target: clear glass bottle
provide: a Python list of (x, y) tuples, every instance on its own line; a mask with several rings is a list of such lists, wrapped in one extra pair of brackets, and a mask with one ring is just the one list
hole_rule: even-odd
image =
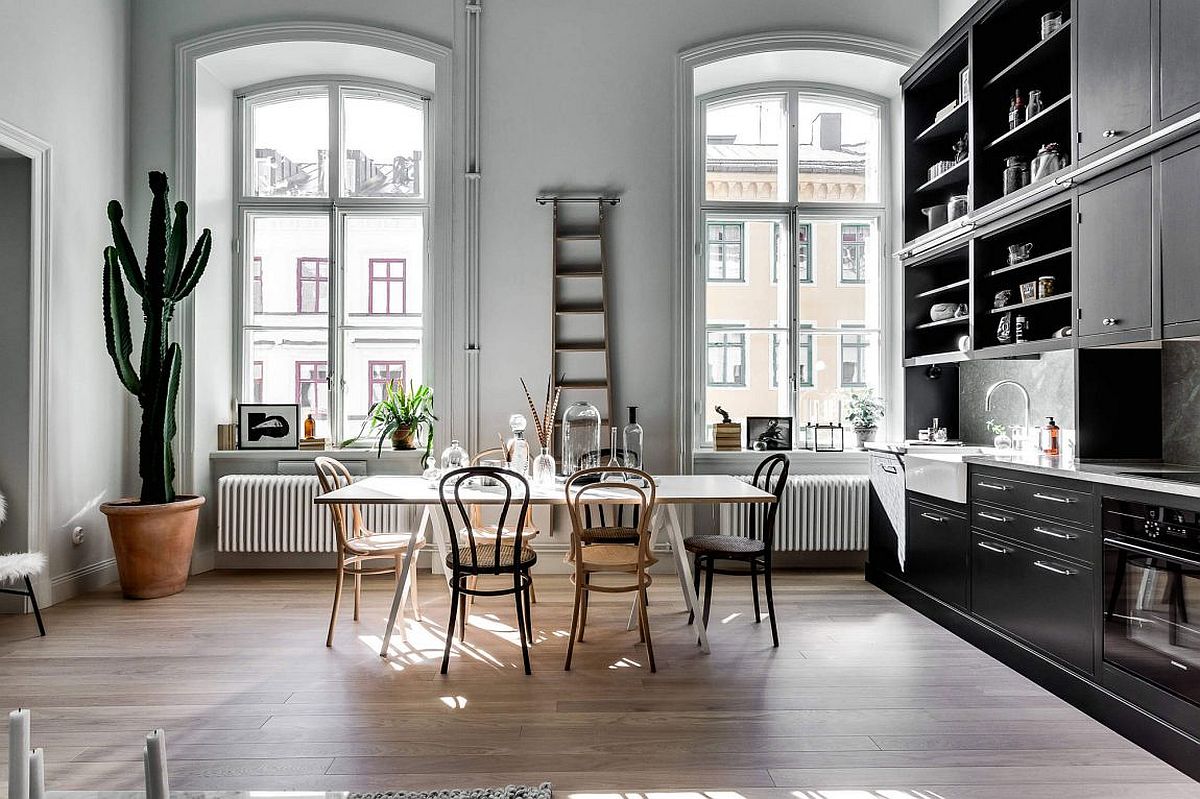
[(618, 432), (615, 425), (610, 428), (610, 453), (604, 468), (613, 470), (604, 475), (603, 480), (613, 482), (624, 482), (626, 478), (624, 474), (619, 471), (625, 466), (624, 458), (618, 456), (621, 454), (618, 448)]
[(1029, 99), (1025, 113), (1025, 122), (1031, 119), (1043, 110), (1043, 103), (1040, 90), (1033, 89), (1029, 91)]
[(622, 445), (625, 452), (625, 461), (627, 466), (643, 469), (643, 446), (644, 432), (642, 427), (637, 421), (637, 414), (638, 406), (628, 406), (628, 413), (629, 423), (623, 428), (623, 440)]
[(441, 470), (443, 474), (448, 471), (464, 467), (469, 465), (469, 455), (457, 439), (451, 441), (450, 445), (444, 449), (441, 455), (440, 462)]
[(530, 467), (530, 450), (528, 441), (524, 437), (524, 433), (527, 426), (527, 419), (521, 414), (513, 414), (508, 421), (514, 436), (507, 442), (509, 469), (523, 476), (529, 475)]
[(580, 469), (597, 463), (600, 446), (600, 435), (601, 419), (599, 411), (594, 405), (582, 400), (574, 403), (568, 408), (563, 417), (562, 427), (561, 468), (564, 475), (570, 475)]

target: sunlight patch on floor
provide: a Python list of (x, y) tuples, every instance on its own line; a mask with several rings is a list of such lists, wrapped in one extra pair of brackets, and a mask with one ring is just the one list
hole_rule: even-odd
[(444, 696), (440, 697), (440, 701), (450, 709), (462, 709), (467, 706), (468, 700), (459, 694), (458, 696)]
[(627, 657), (623, 657), (607, 667), (611, 670), (626, 668), (641, 668), (642, 664)]
[(727, 624), (742, 615), (740, 612), (734, 612), (721, 620), (721, 624)]
[(912, 789), (832, 789), (830, 790), (809, 790), (793, 791), (792, 795), (798, 799), (945, 799), (941, 794), (931, 791)]

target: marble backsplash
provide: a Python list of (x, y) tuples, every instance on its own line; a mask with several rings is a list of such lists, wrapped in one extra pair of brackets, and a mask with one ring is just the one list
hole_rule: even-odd
[[(1026, 388), (1031, 400), (1030, 419), (1033, 426), (1043, 425), (1047, 416), (1054, 416), (1057, 424), (1067, 432), (1075, 429), (1074, 396), (1074, 355), (1070, 350), (1045, 353), (1037, 360), (989, 360), (964, 362), (959, 365), (959, 431), (950, 431), (969, 444), (991, 445), (993, 437), (986, 427), (987, 420), (993, 418), (1007, 425), (1021, 425), (1024, 418), (1024, 401), (1019, 391), (1011, 387), (1001, 387), (993, 397), (992, 411), (984, 411), (987, 388), (1001, 379), (1013, 379)], [(1193, 385), (1193, 391), (1200, 392), (1200, 370)], [(1200, 428), (1194, 441), (1200, 449)], [(1193, 357), (1200, 364), (1200, 348)]]
[(1200, 465), (1200, 407), (1196, 404), (1200, 396), (1200, 341), (1165, 341), (1162, 348), (1163, 458), (1165, 462), (1193, 465)]

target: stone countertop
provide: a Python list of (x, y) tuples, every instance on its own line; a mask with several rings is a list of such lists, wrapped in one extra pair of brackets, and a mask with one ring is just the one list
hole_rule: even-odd
[(1093, 483), (1160, 492), (1173, 495), (1200, 498), (1200, 484), (1185, 483), (1160, 479), (1154, 476), (1128, 474), (1132, 472), (1159, 474), (1169, 474), (1173, 472), (1200, 472), (1200, 467), (1175, 464), (1127, 462), (1109, 462), (1081, 463), (1059, 457), (1046, 456), (1032, 452), (1014, 452), (1010, 455), (966, 455), (963, 460), (969, 464), (1007, 468), (1024, 472), (1066, 478), (1086, 480)]

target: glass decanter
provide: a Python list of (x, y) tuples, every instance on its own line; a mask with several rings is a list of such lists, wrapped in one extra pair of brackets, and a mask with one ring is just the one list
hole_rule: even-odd
[(462, 468), (469, 465), (469, 455), (457, 439), (451, 441), (450, 445), (441, 452), (440, 465), (443, 473), (456, 469)]
[(530, 450), (528, 441), (523, 437), (527, 426), (527, 418), (521, 414), (514, 414), (510, 416), (509, 423), (514, 436), (507, 441), (508, 459), (508, 468), (512, 471), (524, 476), (529, 474), (530, 466)]

